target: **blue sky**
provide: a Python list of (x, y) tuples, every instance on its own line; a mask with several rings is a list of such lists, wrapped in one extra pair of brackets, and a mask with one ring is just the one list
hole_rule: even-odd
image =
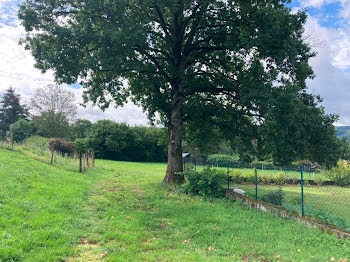
[[(325, 99), (323, 104), (328, 113), (335, 113), (340, 115), (339, 125), (350, 125), (350, 0), (294, 0), (289, 6), (294, 11), (307, 8), (309, 17), (306, 27), (305, 38), (319, 55), (310, 62), (316, 74), (316, 79), (308, 81), (309, 91), (320, 95)], [(43, 75), (33, 67), (33, 59), (28, 52), (18, 45), (19, 38), (23, 36), (24, 32), (17, 19), (17, 6), (22, 0), (0, 0), (0, 94), (11, 85), (21, 94), (24, 100), (28, 101), (36, 87), (46, 85), (53, 82), (52, 72)], [(118, 109), (111, 108), (104, 112), (91, 106), (79, 109), (78, 117), (90, 119), (94, 121), (101, 119), (110, 119), (131, 124), (147, 124), (147, 120), (141, 109), (129, 103), (124, 108)], [(66, 86), (76, 94), (79, 103), (81, 100), (81, 90), (78, 85)]]

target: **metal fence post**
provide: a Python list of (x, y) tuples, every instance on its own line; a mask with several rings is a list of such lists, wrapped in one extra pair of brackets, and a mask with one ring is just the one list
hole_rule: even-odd
[(258, 200), (258, 180), (257, 171), (257, 167), (255, 167), (255, 178), (256, 190), (255, 194), (256, 192), (255, 197), (256, 195), (256, 200)]
[(301, 198), (302, 212), (302, 216), (304, 216), (304, 185), (303, 172), (303, 168), (301, 168)]
[(227, 167), (227, 186), (229, 191), (230, 189), (230, 183), (229, 185), (230, 181), (229, 171), (229, 167)]

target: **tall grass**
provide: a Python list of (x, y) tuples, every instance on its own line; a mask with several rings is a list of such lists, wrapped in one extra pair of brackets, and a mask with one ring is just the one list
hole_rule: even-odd
[[(51, 152), (48, 145), (50, 140), (51, 139), (39, 136), (33, 136), (26, 139), (23, 143), (19, 144), (15, 144), (14, 149), (12, 150), (16, 151), (21, 152), (26, 155), (31, 157), (39, 161), (50, 164), (51, 160)], [(53, 165), (56, 166), (62, 167), (67, 170), (75, 172), (79, 172), (79, 159), (77, 155), (70, 157), (66, 155), (62, 155), (60, 152), (55, 152), (53, 159)], [(5, 141), (1, 141), (0, 144), (0, 148), (7, 149), (11, 149), (11, 145)], [(85, 157), (83, 159), (83, 169), (86, 170), (87, 168), (87, 163)]]

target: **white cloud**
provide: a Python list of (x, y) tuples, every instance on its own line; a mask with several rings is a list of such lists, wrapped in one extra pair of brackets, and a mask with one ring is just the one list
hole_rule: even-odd
[(318, 8), (322, 6), (322, 5), (336, 3), (340, 3), (344, 6), (349, 3), (349, 0), (300, 0), (301, 5), (304, 7), (314, 7)]
[[(315, 49), (318, 53), (316, 57), (311, 60), (311, 64), (316, 74), (316, 79), (308, 81), (309, 90), (316, 94), (320, 94), (324, 101), (323, 103), (328, 113), (335, 113), (340, 115), (340, 121), (336, 124), (343, 125), (350, 125), (350, 109), (349, 105), (350, 97), (350, 73), (345, 72), (340, 65), (345, 58), (341, 56), (342, 52), (337, 51), (337, 42), (333, 40), (336, 39), (338, 35), (338, 31), (333, 29), (321, 27), (315, 18), (310, 17), (307, 22), (307, 26), (313, 28), (313, 34), (318, 36), (319, 40), (327, 43), (326, 45)], [(339, 64), (335, 65), (334, 64), (339, 62)]]
[[(0, 88), (0, 95), (10, 86), (14, 87), (18, 93), (20, 93), (24, 101), (28, 103), (34, 92), (35, 88), (44, 86), (54, 82), (53, 72), (49, 72), (45, 74), (41, 74), (40, 70), (34, 68), (34, 60), (30, 53), (24, 49), (24, 47), (18, 45), (18, 40), (26, 34), (16, 18), (16, 6), (12, 0), (0, 0)], [(92, 121), (96, 121), (102, 119), (108, 119), (120, 122), (126, 122), (131, 125), (148, 125), (148, 119), (140, 108), (128, 102), (124, 107), (116, 109), (112, 106), (104, 112), (90, 104), (85, 108), (80, 106), (77, 117), (88, 119)], [(76, 94), (78, 104), (82, 102), (82, 90), (73, 88), (66, 86)], [(7, 11), (10, 10), (9, 12), (5, 12), (5, 6)]]
[(338, 68), (343, 69), (347, 69), (350, 65), (350, 29), (346, 29), (348, 30), (338, 30), (336, 33), (335, 39), (331, 42), (332, 65)]

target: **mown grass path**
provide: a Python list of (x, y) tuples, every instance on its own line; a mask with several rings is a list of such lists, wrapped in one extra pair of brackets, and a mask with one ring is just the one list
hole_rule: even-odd
[(316, 229), (308, 229), (294, 221), (281, 219), (243, 206), (239, 203), (228, 200), (209, 200), (197, 197), (192, 197), (174, 192), (172, 188), (161, 183), (165, 168), (165, 164), (152, 164), (98, 161), (97, 168), (84, 174), (70, 172), (58, 167), (52, 167), (17, 153), (0, 150), (0, 202), (0, 261), (197, 261), (331, 261), (346, 261), (350, 256), (350, 241), (344, 241), (323, 233)]

